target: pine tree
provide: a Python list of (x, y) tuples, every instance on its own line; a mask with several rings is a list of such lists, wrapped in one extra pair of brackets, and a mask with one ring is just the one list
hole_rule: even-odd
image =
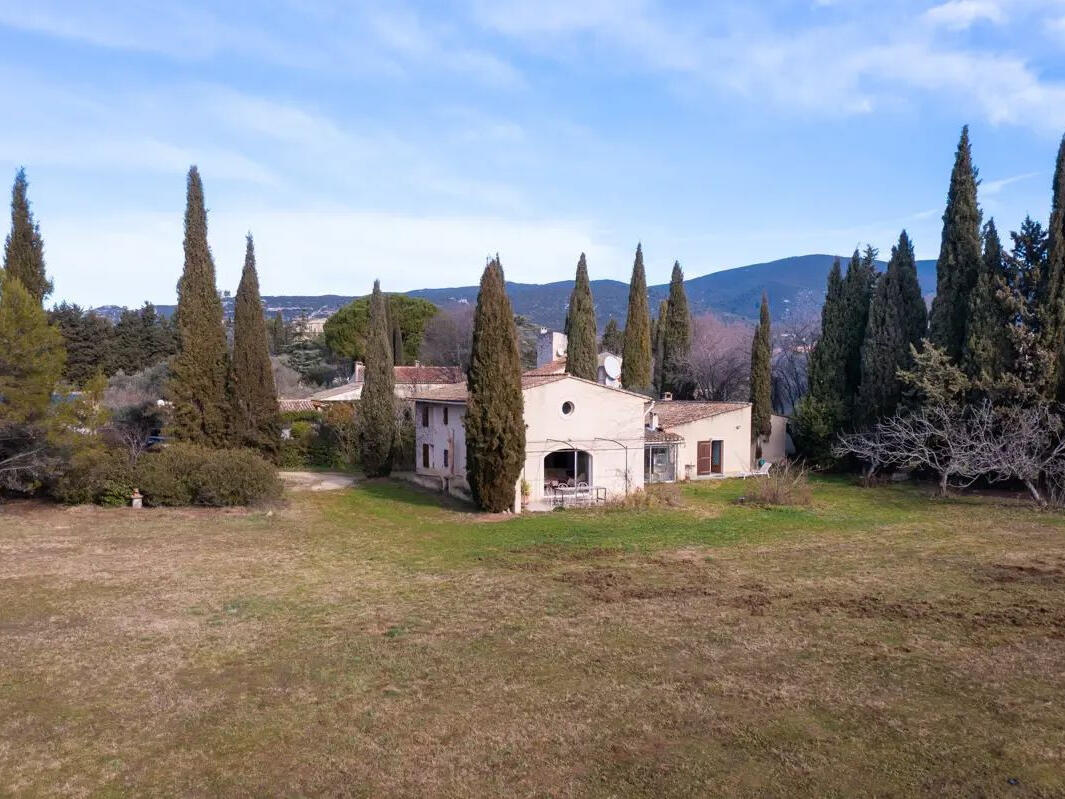
[(121, 370), (128, 375), (138, 372), (147, 365), (145, 355), (142, 322), (139, 312), (124, 308), (115, 326), (110, 364), (104, 369), (111, 374)]
[(176, 353), (176, 340), (169, 320), (165, 317), (159, 315), (154, 306), (146, 301), (138, 313), (140, 323), (142, 344), (145, 366), (152, 366), (166, 360)]
[(1052, 187), (1052, 202), (1048, 228), (1048, 247), (1046, 268), (1042, 277), (1038, 303), (1039, 316), (1043, 330), (1044, 347), (1053, 353), (1054, 361), (1052, 383), (1053, 393), (1058, 402), (1065, 402), (1065, 136), (1063, 136), (1058, 152)]
[[(5, 437), (5, 430), (11, 427), (42, 422), (49, 411), (52, 393), (62, 374), (65, 356), (62, 336), (58, 328), (48, 323), (48, 318), (37, 297), (26, 289), (19, 278), (5, 271), (0, 274), (0, 443)], [(0, 461), (5, 457), (0, 450)]]
[(503, 271), (497, 256), (488, 263), (482, 276), (474, 318), (470, 365), (467, 375), (468, 397), (465, 424), (467, 455), (467, 477), (474, 500), (482, 510), (499, 513), (514, 506), (517, 481), (525, 461), (525, 431), (521, 382), (521, 365), (513, 311), (505, 290)]
[(367, 331), (365, 373), (365, 380), (358, 409), (359, 427), (359, 449), (361, 466), (367, 477), (382, 477), (391, 474), (396, 430), (396, 423), (394, 374), (390, 336), (390, 326), (386, 297), (381, 293), (379, 281), (375, 281), (370, 301), (370, 317)]
[(652, 360), (652, 376), (653, 396), (658, 397), (663, 396), (663, 392), (667, 390), (664, 378), (665, 347), (664, 336), (669, 307), (668, 299), (661, 299), (657, 315), (651, 322)]
[(752, 404), (751, 434), (755, 440), (766, 438), (771, 434), (772, 401), (771, 396), (772, 387), (771, 370), (771, 337), (769, 305), (767, 295), (763, 293), (761, 302), (759, 323), (756, 328), (752, 343), (750, 386), (750, 400)]
[(566, 372), (575, 376), (589, 380), (597, 379), (598, 363), (596, 337), (597, 326), (585, 255), (581, 253), (577, 266), (574, 286), (570, 298), (565, 324), (565, 332), (568, 338), (567, 347)]
[(668, 308), (662, 333), (662, 379), (664, 390), (672, 392), (675, 397), (682, 398), (690, 397), (691, 382), (688, 378), (688, 358), (691, 351), (693, 331), (691, 315), (684, 285), (684, 275), (678, 261), (674, 263), (672, 272), (669, 293)]
[(55, 326), (62, 335), (67, 355), (62, 376), (64, 381), (76, 387), (81, 387), (102, 369), (106, 372), (111, 365), (114, 327), (108, 320), (91, 311), (85, 312), (78, 306), (64, 302), (52, 309), (48, 315), (49, 323)]
[(994, 220), (990, 219), (983, 228), (984, 249), (980, 273), (970, 299), (968, 334), (961, 366), (969, 379), (985, 386), (993, 385), (1012, 369), (1009, 363), (1009, 339), (1008, 328), (1012, 320), (1009, 304), (1011, 280)]
[(622, 354), (624, 343), (623, 333), (615, 320), (612, 316), (608, 321), (603, 333), (600, 345), (600, 350), (614, 355), (618, 355)]
[(651, 330), (646, 281), (642, 251), (642, 246), (638, 244), (629, 288), (628, 307), (624, 335), (622, 374), (622, 385), (629, 390), (647, 392), (652, 388), (651, 357)]
[(981, 268), (980, 210), (977, 203), (978, 174), (972, 163), (967, 125), (963, 130), (956, 154), (943, 221), (941, 249), (937, 264), (937, 291), (932, 305), (929, 334), (931, 341), (957, 363), (961, 360), (967, 337), (967, 320), (970, 307), (970, 296), (976, 284)]
[(903, 231), (892, 253), (886, 272), (877, 283), (869, 312), (868, 325), (862, 352), (862, 376), (857, 416), (866, 424), (894, 413), (902, 400), (902, 384), (898, 375), (899, 369), (910, 369), (913, 365), (913, 348), (920, 344), (926, 333), (927, 312), (918, 281), (913, 248), (907, 233)]
[(269, 356), (267, 334), (256, 267), (253, 237), (249, 233), (247, 237), (245, 261), (234, 304), (234, 336), (231, 379), (232, 398), (234, 405), (232, 439), (235, 444), (251, 447), (270, 455), (276, 454), (280, 444), (279, 411), (273, 374)]
[(227, 395), (228, 357), (222, 307), (215, 283), (215, 268), (207, 240), (207, 222), (202, 183), (197, 169), (194, 165), (188, 173), (184, 247), (185, 260), (183, 273), (178, 285), (178, 304), (177, 313), (180, 349), (172, 365), (169, 389), (173, 406), (172, 431), (177, 439), (218, 447), (225, 446), (228, 440), (231, 408)]
[(24, 168), (20, 168), (16, 175), (12, 190), (11, 213), (11, 230), (5, 242), (4, 269), (9, 275), (18, 279), (26, 290), (40, 304), (52, 291), (53, 285), (46, 275), (42, 240), (38, 224), (34, 220), (27, 193), (28, 185)]

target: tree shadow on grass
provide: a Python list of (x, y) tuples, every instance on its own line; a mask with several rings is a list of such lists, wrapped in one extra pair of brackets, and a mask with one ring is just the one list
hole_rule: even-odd
[(454, 497), (393, 478), (376, 478), (362, 481), (356, 485), (355, 490), (374, 499), (387, 502), (422, 507), (430, 507), (448, 511), (473, 513), (477, 510), (472, 505)]

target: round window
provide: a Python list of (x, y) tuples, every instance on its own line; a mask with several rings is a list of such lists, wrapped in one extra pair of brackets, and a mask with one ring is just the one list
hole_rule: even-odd
[(572, 401), (565, 401), (562, 405), (562, 414), (567, 416), (573, 414), (575, 407)]

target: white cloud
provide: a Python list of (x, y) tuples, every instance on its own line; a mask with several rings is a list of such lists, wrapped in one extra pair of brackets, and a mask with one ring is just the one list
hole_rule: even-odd
[[(631, 258), (631, 254), (616, 252), (592, 223), (579, 220), (443, 216), (424, 217), (340, 209), (323, 209), (294, 212), (221, 211), (209, 214), (209, 238), (216, 262), (219, 289), (235, 289), (243, 259), (243, 235), (252, 230), (263, 294), (365, 293), (377, 277), (386, 290), (407, 290), (421, 287), (470, 284), (489, 254), (499, 253), (509, 280), (536, 282), (571, 278), (577, 253), (586, 252), (591, 262), (601, 264)], [(164, 304), (173, 302), (173, 289), (182, 267), (182, 216), (178, 213), (132, 213), (102, 217), (75, 216), (50, 219), (46, 233), (48, 266), (56, 282), (56, 299), (69, 298), (88, 305), (111, 303), (138, 304), (146, 298)], [(164, 272), (153, 285), (169, 287), (145, 298), (144, 263)]]
[(1007, 187), (1015, 183), (1036, 177), (1041, 173), (1035, 172), (1030, 172), (994, 180), (981, 182), (979, 189), (981, 198), (994, 197), (998, 195)]
[(953, 30), (965, 30), (980, 21), (985, 21), (999, 25), (1005, 21), (1006, 17), (1001, 3), (996, 0), (952, 0), (933, 7), (924, 13), (923, 18), (934, 25), (940, 25)]

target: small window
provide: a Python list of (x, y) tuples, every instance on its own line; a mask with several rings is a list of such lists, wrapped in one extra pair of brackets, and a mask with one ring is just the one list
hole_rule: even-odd
[(422, 464), (423, 468), (429, 468), (430, 464), (430, 448), (428, 444), (423, 444), (422, 449)]
[(446, 448), (443, 451), (443, 465), (445, 468), (449, 466), (449, 452)]
[(562, 405), (561, 411), (563, 415), (568, 416), (574, 412), (575, 408), (574, 403), (570, 401), (565, 401)]
[(422, 423), (422, 427), (429, 427), (430, 421), (430, 408), (427, 404), (423, 406)]
[[(443, 424), (446, 426), (449, 422), (449, 408), (445, 405), (442, 410), (443, 414)], [(445, 460), (445, 466), (446, 464), (446, 458)]]

